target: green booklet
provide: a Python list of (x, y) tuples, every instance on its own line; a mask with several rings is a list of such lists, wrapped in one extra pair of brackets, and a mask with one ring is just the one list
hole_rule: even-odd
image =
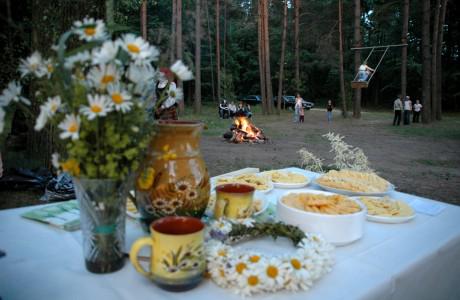
[(45, 223), (69, 231), (74, 231), (80, 229), (80, 212), (77, 200), (69, 200), (71, 201), (62, 202), (47, 206), (34, 209), (23, 214), (20, 216), (30, 219)]

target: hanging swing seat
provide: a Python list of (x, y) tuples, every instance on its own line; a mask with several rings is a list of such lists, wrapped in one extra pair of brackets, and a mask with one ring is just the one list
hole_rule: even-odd
[(387, 52), (390, 47), (396, 47), (407, 46), (407, 44), (399, 44), (397, 45), (375, 46), (367, 47), (351, 48), (351, 50), (371, 49), (370, 53), (364, 61), (362, 65), (367, 65), (368, 60), (369, 60), (374, 52), (376, 53), (379, 52), (383, 52), (380, 57), (378, 62), (374, 70), (368, 74), (367, 79), (366, 77), (363, 81), (362, 76), (360, 76), (359, 70), (351, 83), (351, 87), (354, 89), (368, 88), (370, 82), (374, 75), (377, 71)]
[(352, 81), (351, 83), (351, 87), (355, 89), (367, 88), (369, 84), (369, 82), (367, 81)]

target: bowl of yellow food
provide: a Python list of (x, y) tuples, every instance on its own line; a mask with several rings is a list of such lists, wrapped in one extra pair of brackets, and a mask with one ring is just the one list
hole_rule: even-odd
[(362, 196), (358, 198), (367, 208), (367, 219), (370, 221), (382, 223), (404, 223), (414, 219), (416, 215), (414, 211), (410, 205), (403, 201), (394, 199), (387, 196), (383, 197), (368, 197)]
[(283, 194), (278, 198), (277, 205), (277, 215), (278, 219), (288, 224), (297, 226), (306, 232), (318, 233), (331, 243), (338, 246), (349, 244), (360, 239), (363, 235), (366, 216), (366, 207), (359, 200), (328, 192), (306, 189), (290, 191)]

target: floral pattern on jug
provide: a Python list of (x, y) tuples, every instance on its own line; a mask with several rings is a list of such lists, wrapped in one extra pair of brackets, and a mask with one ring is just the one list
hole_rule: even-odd
[(201, 132), (203, 126), (202, 122), (186, 121), (176, 121), (168, 120), (158, 122), (158, 129), (151, 143), (145, 164), (138, 174), (136, 182), (136, 201), (143, 223), (148, 226), (151, 222), (162, 217), (174, 215), (179, 216), (191, 216), (200, 218), (204, 213), (208, 203), (210, 194), (210, 179), (200, 151), (199, 144)]

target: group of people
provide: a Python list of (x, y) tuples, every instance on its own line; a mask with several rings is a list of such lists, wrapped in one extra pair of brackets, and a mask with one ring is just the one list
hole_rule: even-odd
[[(301, 98), (299, 93), (297, 93), (296, 96), (295, 100), (294, 113), (294, 117), (293, 121), (297, 123), (304, 123), (304, 119), (305, 113), (303, 105), (303, 99)], [(326, 108), (327, 114), (327, 118), (328, 122), (332, 122), (332, 111), (334, 107), (332, 103), (332, 100), (328, 100), (328, 102)]]
[(244, 116), (250, 118), (251, 118), (252, 114), (250, 105), (246, 103), (245, 105), (241, 100), (238, 105), (237, 107), (232, 100), (232, 102), (228, 103), (224, 98), (221, 103), (219, 105), (218, 114), (219, 112), (219, 117), (225, 119), (232, 118), (236, 116)]
[(404, 100), (401, 100), (401, 95), (399, 95), (395, 101), (394, 99), (393, 107), (394, 113), (393, 126), (399, 126), (402, 118), (403, 118), (403, 125), (410, 125), (411, 113), (412, 115), (412, 123), (420, 123), (420, 114), (423, 107), (419, 99), (416, 100), (415, 104), (412, 103), (410, 96), (406, 96)]
[(303, 105), (303, 99), (301, 98), (299, 93), (296, 94), (294, 109), (294, 120), (292, 120), (296, 123), (304, 123), (304, 119), (305, 113)]

